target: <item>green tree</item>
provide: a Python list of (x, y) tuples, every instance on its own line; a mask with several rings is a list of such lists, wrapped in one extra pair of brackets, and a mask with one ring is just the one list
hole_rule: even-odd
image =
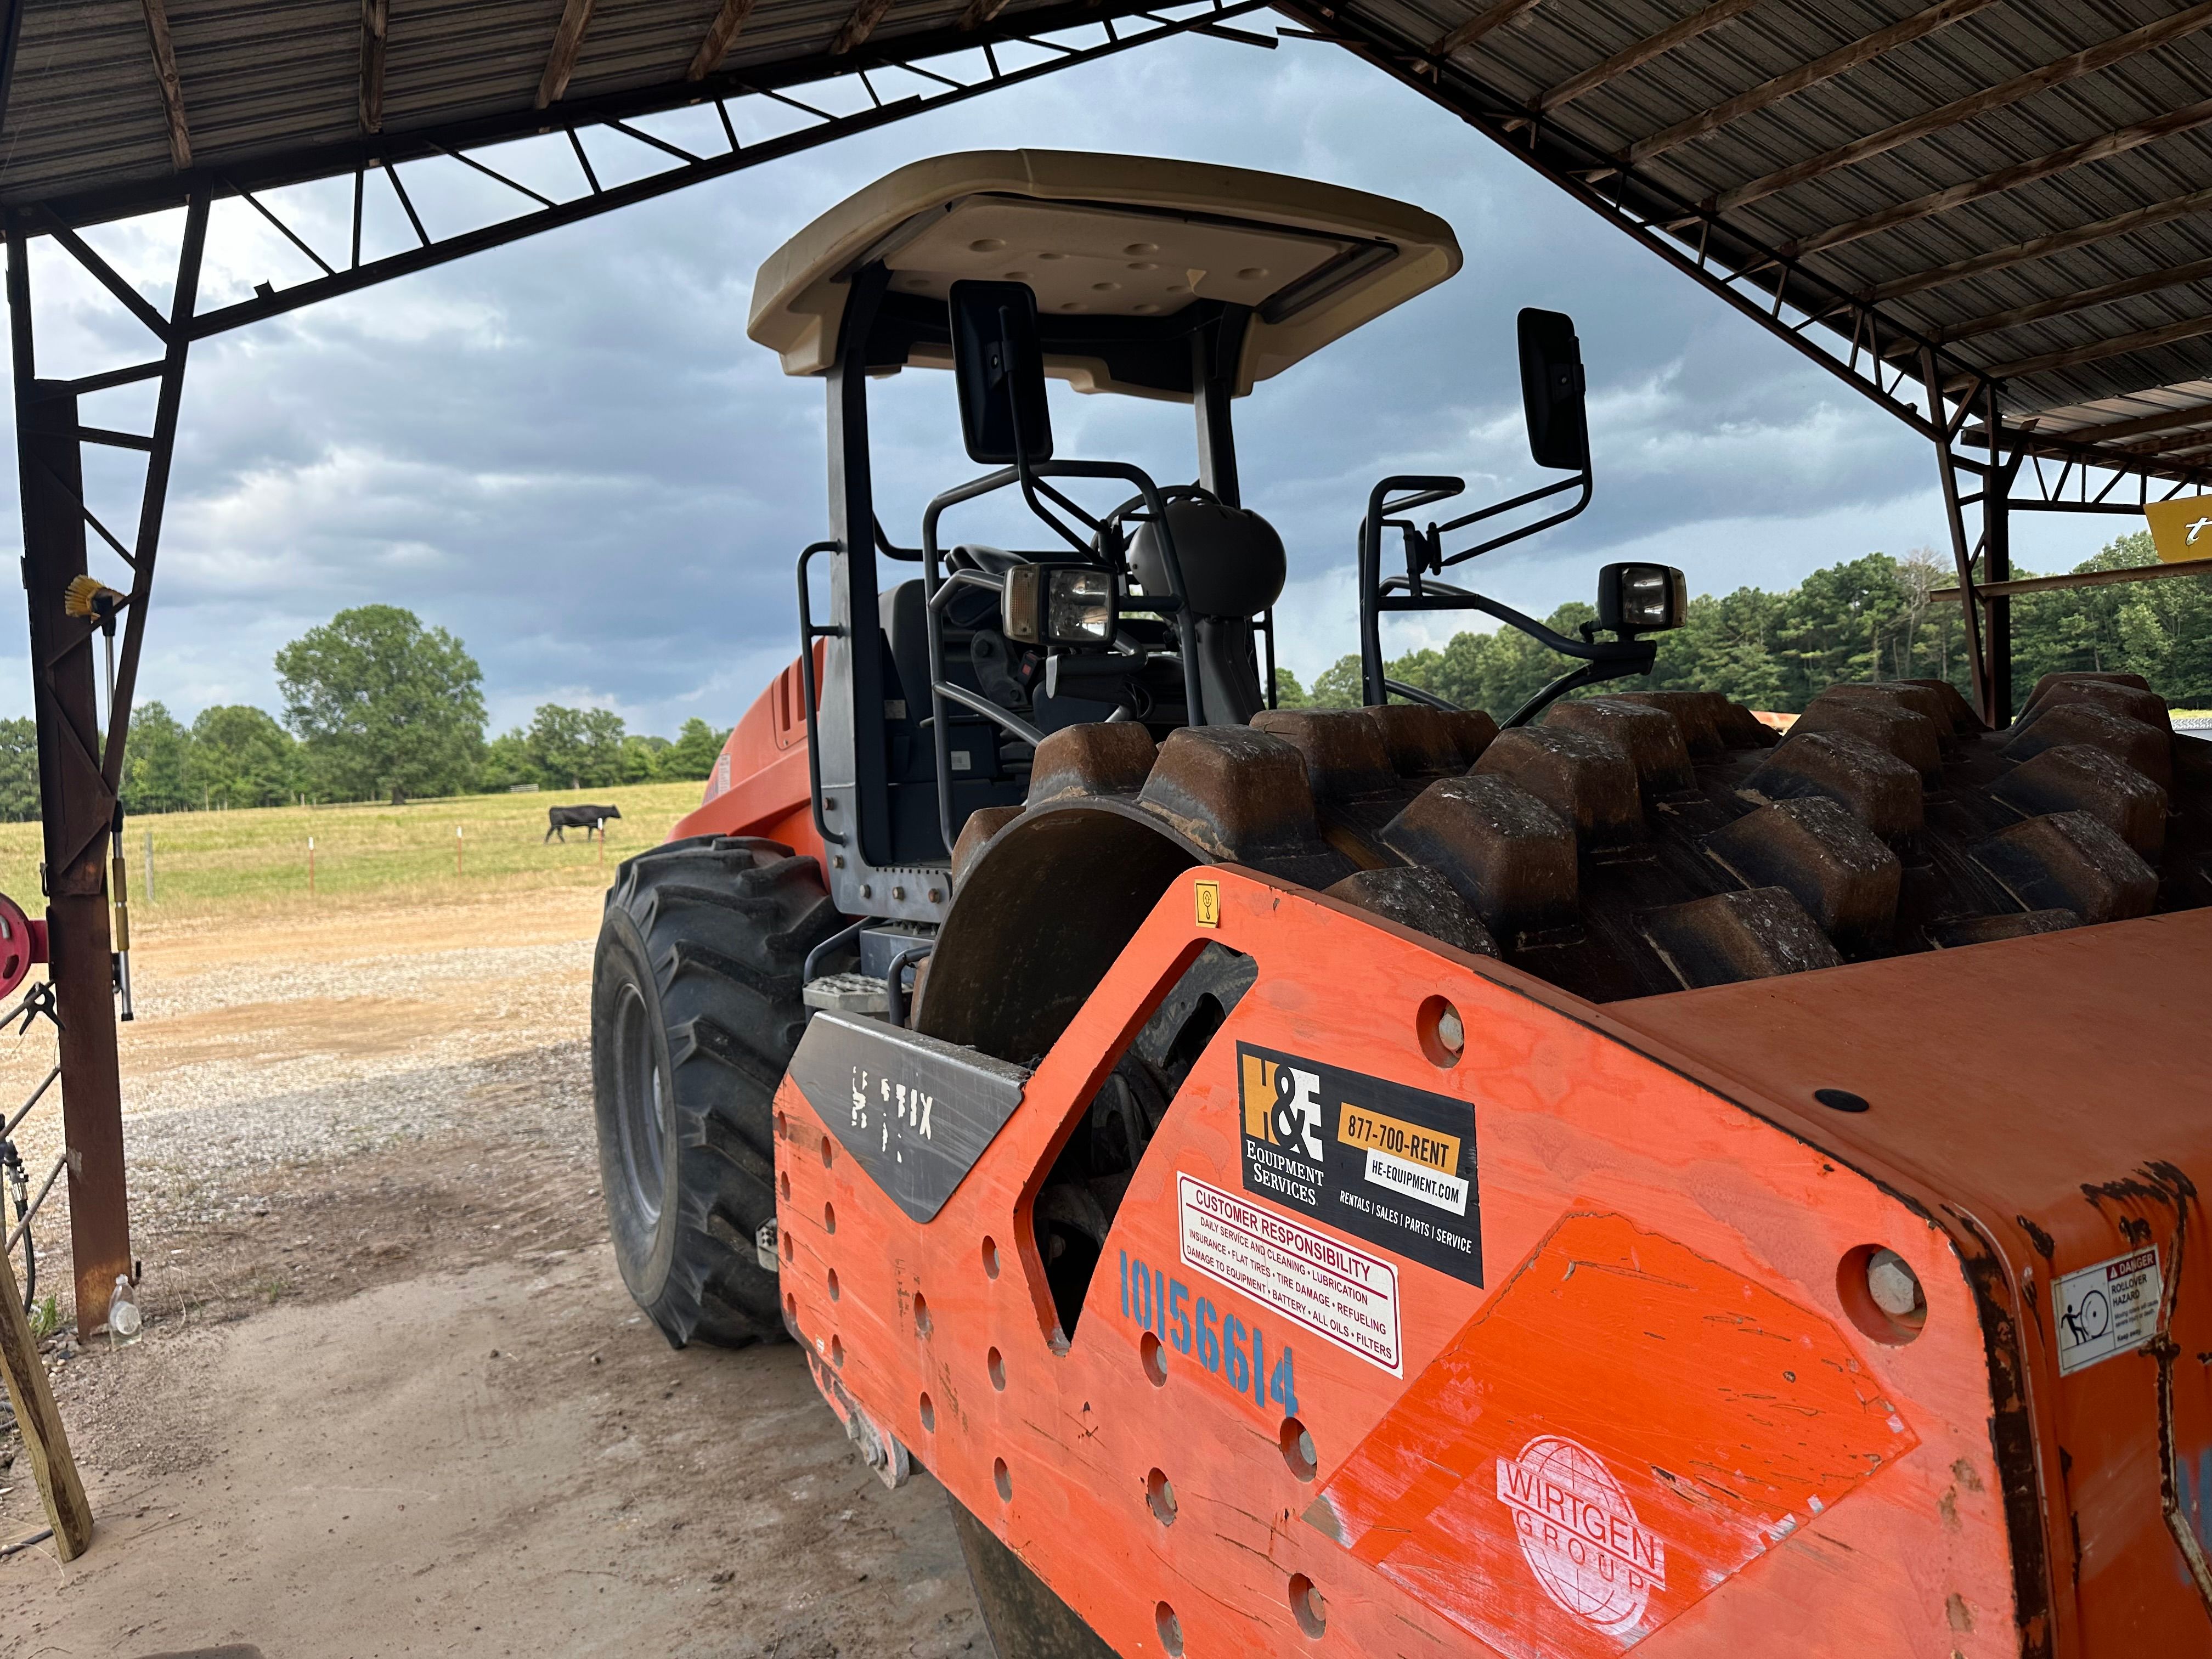
[(143, 704), (132, 713), (128, 732), (121, 802), (127, 815), (177, 811), (198, 804), (186, 780), (186, 765), (191, 741), (190, 732), (158, 700)]
[(526, 742), (539, 782), (550, 788), (598, 788), (623, 781), (623, 723), (620, 716), (604, 709), (576, 709), (549, 703), (537, 708)]
[(1356, 654), (1347, 654), (1316, 677), (1308, 696), (1308, 707), (1323, 710), (1356, 708), (1363, 704), (1361, 659)]
[[(1971, 695), (1962, 611), (1957, 601), (1933, 597), (1956, 582), (1951, 561), (1923, 546), (1898, 560), (1881, 551), (1814, 572), (1796, 587), (1776, 594), (1753, 588), (1692, 599), (1684, 627), (1659, 636), (1656, 664), (1649, 679), (1605, 684), (1581, 696), (1638, 688), (1712, 690), (1756, 709), (1796, 713), (1827, 685), (1851, 680), (1942, 678)], [(2041, 674), (2063, 671), (2138, 672), (2174, 707), (2212, 707), (2212, 577), (2189, 577), (2035, 593), (2013, 600), (2015, 714)], [(1517, 631), (1456, 634), (1442, 647), (1408, 653), (1386, 664), (1387, 678), (1504, 717), (1568, 665), (1566, 660)], [(1309, 702), (1315, 708), (1354, 708), (1362, 701), (1359, 659), (1348, 655), (1316, 678)], [(2148, 566), (2157, 562), (2148, 532), (2123, 536), (2075, 568), (2080, 572)], [(1587, 605), (1567, 605), (1547, 618), (1553, 631), (1571, 635), (1595, 614)]]
[(491, 740), (486, 747), (483, 761), (479, 768), (477, 788), (489, 793), (511, 789), (516, 784), (542, 782), (529, 750), (527, 734), (518, 727)]
[(662, 778), (662, 757), (674, 747), (667, 738), (634, 732), (622, 738), (619, 781), (627, 784), (651, 781)]
[(459, 639), (441, 628), (425, 628), (411, 611), (386, 605), (347, 610), (283, 647), (275, 659), (289, 725), (302, 743), (305, 768), (317, 792), (326, 798), (407, 797), (459, 793), (474, 785), (483, 757), (484, 714), (481, 671)]
[(248, 705), (211, 706), (193, 722), (184, 758), (184, 779), (188, 799), (196, 804), (239, 808), (276, 805), (292, 799), (298, 777), (296, 745), (291, 737), (267, 713)]
[(727, 730), (718, 731), (699, 716), (687, 718), (675, 740), (659, 757), (659, 770), (657, 775), (667, 781), (703, 780), (709, 776), (729, 733)]
[[(2175, 707), (2212, 706), (2212, 578), (2180, 577), (2018, 596), (2013, 601), (2015, 699), (2024, 699), (2040, 675), (2056, 671), (2138, 672)], [(2119, 538), (2074, 568), (2080, 572), (2147, 566), (2158, 562), (2149, 536), (2143, 531)]]
[(1299, 709), (1310, 706), (1310, 696), (1290, 669), (1278, 665), (1275, 671), (1275, 707), (1285, 709)]
[(0, 817), (10, 822), (38, 819), (40, 810), (40, 792), (38, 771), (35, 724), (30, 718), (0, 720)]

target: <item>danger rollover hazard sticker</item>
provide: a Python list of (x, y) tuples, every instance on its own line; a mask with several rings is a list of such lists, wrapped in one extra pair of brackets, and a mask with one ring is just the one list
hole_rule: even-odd
[(1396, 1268), (1385, 1261), (1186, 1175), (1178, 1175), (1180, 1254), (1183, 1264), (1278, 1311), (1297, 1324), (1396, 1375), (1402, 1375)]

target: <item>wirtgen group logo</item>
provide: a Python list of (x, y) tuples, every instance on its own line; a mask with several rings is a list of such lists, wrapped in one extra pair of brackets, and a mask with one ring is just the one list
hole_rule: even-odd
[(1580, 1443), (1558, 1436), (1532, 1439), (1516, 1459), (1498, 1459), (1496, 1496), (1510, 1510), (1523, 1554), (1540, 1586), (1557, 1606), (1609, 1634), (1626, 1635), (1641, 1621), (1653, 1589), (1666, 1589), (1663, 1540), (1639, 1523), (1632, 1504), (1602, 1462)]
[(1319, 1075), (1247, 1051), (1242, 1054), (1241, 1092), (1245, 1135), (1316, 1162), (1322, 1158), (1324, 1136)]

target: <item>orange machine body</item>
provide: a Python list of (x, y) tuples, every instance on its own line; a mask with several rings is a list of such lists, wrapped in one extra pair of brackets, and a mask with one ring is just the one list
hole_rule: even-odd
[[(735, 726), (718, 757), (701, 805), (678, 821), (671, 832), (671, 840), (705, 835), (758, 836), (783, 843), (798, 854), (822, 860), (824, 849), (812, 818), (805, 690), (799, 663), (796, 659), (773, 679)], [(823, 641), (815, 647), (817, 687), (823, 667)]]
[[(778, 1095), (776, 1152), (785, 1312), (833, 1407), (901, 1444), (1121, 1654), (1449, 1653), (1581, 1659), (1646, 1644), (1651, 1655), (2138, 1656), (2212, 1653), (2203, 1540), (2212, 1530), (2212, 1312), (2194, 1173), (2212, 1149), (2199, 1029), (2212, 912), (2196, 912), (1598, 1007), (1321, 896), (1233, 867), (1181, 875), (1028, 1079), (1020, 1103), (928, 1222), (901, 1211), (845, 1150), (877, 1083), (859, 1073), (835, 1127), (787, 1076)], [(1060, 1331), (1028, 1215), (1039, 1186), (1120, 1054), (1207, 942), (1253, 957), (1258, 973), (1170, 1105), (1121, 1203), (1074, 1329)], [(1418, 1261), (1268, 1192), (1272, 1141), (1313, 1126), (1270, 1119), (1269, 1102), (1295, 1103), (1315, 1067), (1345, 1099), (1336, 1133), (1408, 1190), (1398, 1212), (1427, 1243)], [(1925, 1290), (1925, 1324), (1900, 1326), (1868, 1299), (1863, 1264), (1875, 1248), (1901, 1255)], [(2094, 1285), (2136, 1301), (2088, 1346), (2062, 1373), (2060, 1318), (2080, 1316)], [(1863, 1113), (1816, 1104), (1820, 1088), (1863, 1097)], [(1465, 1031), (1455, 1057), (1437, 1023), (1447, 1004)]]

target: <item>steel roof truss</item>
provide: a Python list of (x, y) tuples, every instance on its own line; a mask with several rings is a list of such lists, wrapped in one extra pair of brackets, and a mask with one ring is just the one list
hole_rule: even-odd
[(1533, 106), (1540, 113), (1551, 112), (1754, 8), (1762, 0), (1714, 0), (1667, 27), (1620, 51), (1609, 58), (1538, 95)]
[(595, 0), (565, 0), (536, 95), (536, 107), (544, 109), (562, 99), (578, 63), (594, 10)]
[(757, 0), (721, 0), (721, 4), (686, 70), (684, 79), (696, 83), (718, 70), (757, 3)]
[(1929, 136), (1966, 123), (2081, 76), (2092, 74), (2212, 24), (2212, 3), (2199, 4), (1994, 86), (1986, 87), (1929, 112), (1718, 193), (1712, 206), (1722, 211), (1745, 205), (1839, 168), (1850, 167)]
[(2084, 310), (2177, 286), (2212, 279), (2212, 257), (2089, 289), (2085, 289), (1947, 325), (1935, 333), (1941, 342), (1952, 343)]
[[(863, 75), (870, 106), (841, 117), (771, 87), (753, 88), (748, 93), (803, 112), (813, 125), (750, 146), (740, 145), (724, 98), (714, 99), (729, 149), (702, 156), (611, 114), (566, 123), (562, 129), (577, 159), (585, 188), (568, 200), (556, 200), (517, 181), (459, 146), (430, 141), (431, 155), (467, 167), (531, 199), (531, 210), (456, 234), (435, 237), (428, 230), (406, 190), (397, 160), (356, 164), (353, 239), (349, 265), (336, 269), (302, 239), (269, 204), (235, 179), (223, 179), (225, 191), (242, 198), (319, 267), (321, 274), (278, 289), (264, 283), (251, 299), (190, 315), (185, 325), (191, 338), (203, 338), (332, 297), (747, 168), (920, 112), (1258, 10), (1264, 0), (1217, 1), (1211, 9), (1184, 18), (1161, 18), (1142, 31), (1118, 31), (1104, 18), (1083, 26), (1098, 37), (1079, 48), (1055, 40), (1034, 42), (1060, 55), (1024, 67), (1006, 70), (984, 45), (992, 72), (964, 82), (933, 69), (893, 62), (934, 88), (886, 101)], [(416, 235), (417, 246), (364, 259), (359, 234), (367, 178), (372, 171), (383, 173)], [(580, 132), (592, 126), (671, 156), (673, 165), (619, 185), (604, 186), (592, 167)], [(43, 216), (38, 228), (82, 242), (52, 216)], [(149, 307), (140, 320), (161, 320)]]
[(389, 0), (362, 0), (362, 23), (358, 124), (362, 134), (374, 134), (381, 130), (385, 68), (386, 54)]
[(2049, 234), (1873, 286), (1861, 295), (1868, 303), (1880, 303), (1995, 272), (2212, 209), (2212, 189), (2204, 189), (2064, 231)]
[(1995, 3), (1991, 0), (1940, 0), (1919, 12), (1791, 70), (1629, 146), (1620, 159), (1632, 165), (1648, 161), (1812, 87), (1840, 76), (1882, 54), (1940, 30)]
[(854, 9), (841, 27), (830, 49), (833, 57), (847, 56), (867, 40), (891, 9), (892, 0), (858, 0)]
[(2105, 161), (2160, 139), (2212, 125), (2212, 99), (2206, 99), (2140, 123), (2117, 129), (2032, 160), (2018, 162), (1799, 239), (1792, 251), (1803, 255), (1827, 250), (1994, 195), (2003, 193), (2089, 163)]
[(191, 167), (191, 149), (180, 80), (175, 60), (165, 0), (142, 0), (155, 76), (163, 106), (173, 163), (179, 172)]

